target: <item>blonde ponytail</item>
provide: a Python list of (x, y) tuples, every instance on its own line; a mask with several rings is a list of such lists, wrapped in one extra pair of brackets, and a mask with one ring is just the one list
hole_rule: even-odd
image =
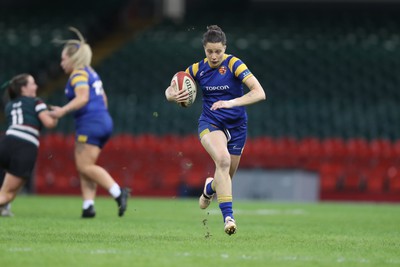
[(90, 46), (86, 42), (83, 36), (78, 29), (69, 26), (69, 30), (73, 31), (77, 35), (79, 40), (74, 39), (64, 40), (55, 40), (54, 43), (64, 44), (63, 50), (69, 57), (74, 69), (81, 68), (86, 66), (90, 66), (92, 58), (92, 51)]

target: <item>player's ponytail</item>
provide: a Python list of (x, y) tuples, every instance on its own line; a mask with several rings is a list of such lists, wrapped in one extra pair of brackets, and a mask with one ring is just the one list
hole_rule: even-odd
[(74, 68), (80, 68), (85, 66), (89, 66), (91, 64), (92, 56), (92, 51), (90, 47), (86, 42), (83, 36), (78, 29), (69, 26), (69, 30), (73, 31), (78, 37), (78, 40), (74, 39), (64, 40), (54, 40), (55, 43), (60, 43), (65, 45), (63, 49), (70, 58)]
[(5, 81), (0, 87), (1, 99), (0, 106), (1, 110), (3, 110), (5, 106), (9, 99), (8, 90), (8, 88), (10, 84), (10, 80)]
[(7, 80), (7, 81), (3, 83), (0, 87), (0, 92), (2, 92), (8, 89), (9, 86), (11, 81), (9, 80)]
[(215, 25), (211, 25), (207, 27), (207, 32), (204, 33), (202, 42), (204, 46), (208, 43), (217, 43), (221, 42), (224, 45), (226, 45), (227, 39), (226, 41), (226, 36), (225, 34), (219, 26)]

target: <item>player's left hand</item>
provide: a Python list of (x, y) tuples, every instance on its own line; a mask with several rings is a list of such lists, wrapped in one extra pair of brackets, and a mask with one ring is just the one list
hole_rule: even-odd
[(57, 118), (57, 119), (62, 117), (63, 115), (64, 117), (64, 112), (62, 108), (57, 106), (51, 106), (50, 109), (50, 116), (54, 117), (52, 118)]
[(225, 101), (221, 100), (216, 102), (211, 106), (210, 110), (215, 110), (223, 108), (232, 108), (233, 106), (233, 105), (232, 101)]

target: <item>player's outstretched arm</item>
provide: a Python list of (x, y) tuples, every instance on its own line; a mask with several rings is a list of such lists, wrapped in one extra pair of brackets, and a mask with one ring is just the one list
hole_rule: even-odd
[(89, 91), (87, 86), (80, 86), (75, 89), (75, 92), (76, 96), (67, 104), (62, 107), (53, 106), (51, 111), (50, 113), (52, 117), (56, 118), (60, 118), (72, 111), (77, 110), (81, 108), (88, 103), (89, 99)]
[(245, 81), (245, 85), (249, 88), (250, 91), (242, 96), (237, 98), (226, 101), (218, 101), (213, 104), (211, 108), (211, 110), (216, 110), (222, 108), (230, 108), (238, 106), (244, 106), (253, 104), (262, 100), (266, 100), (266, 95), (263, 88), (259, 82), (256, 78), (257, 77), (252, 76)]

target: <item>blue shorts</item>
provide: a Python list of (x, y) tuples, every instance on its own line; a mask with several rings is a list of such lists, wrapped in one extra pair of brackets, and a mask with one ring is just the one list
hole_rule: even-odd
[(245, 144), (247, 136), (247, 122), (237, 127), (229, 129), (226, 129), (217, 125), (209, 123), (209, 122), (201, 120), (198, 126), (198, 134), (200, 139), (207, 133), (218, 130), (224, 132), (226, 136), (228, 141), (227, 146), (229, 153), (233, 155), (241, 155), (243, 151)]
[(113, 131), (113, 122), (110, 116), (102, 116), (102, 120), (89, 120), (84, 122), (80, 122), (76, 127), (76, 141), (81, 143), (85, 143), (97, 146), (102, 149), (111, 136)]

